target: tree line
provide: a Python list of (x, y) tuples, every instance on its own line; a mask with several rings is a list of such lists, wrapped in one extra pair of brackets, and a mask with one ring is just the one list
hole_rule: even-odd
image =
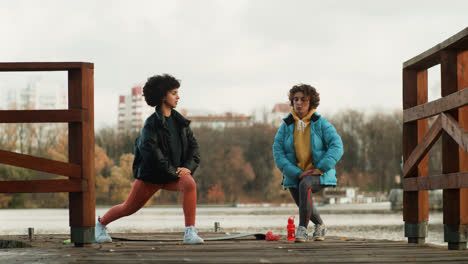
[[(229, 204), (239, 202), (292, 202), (288, 192), (282, 189), (282, 174), (276, 167), (273, 159), (272, 146), (278, 127), (260, 123), (247, 127), (227, 128), (223, 130), (206, 128), (194, 128), (194, 133), (200, 146), (201, 165), (193, 175), (197, 183), (198, 203)], [(384, 192), (402, 185), (397, 181), (401, 174), (402, 158), (402, 111), (382, 112), (367, 114), (363, 111), (347, 110), (330, 116), (324, 115), (335, 127), (343, 140), (344, 148), (344, 155), (336, 167), (339, 186), (356, 187), (365, 192)], [(132, 167), (135, 139), (138, 133), (119, 133), (116, 128), (106, 127), (95, 132), (95, 163), (96, 203), (100, 205), (111, 205), (123, 202), (127, 196), (133, 182)], [(61, 161), (68, 161), (67, 132), (66, 125), (0, 124), (0, 149), (13, 151)], [(34, 194), (0, 194), (0, 208), (68, 207), (67, 193), (36, 193)], [(0, 164), (0, 180), (50, 179), (62, 177)], [(173, 204), (181, 201), (182, 197), (180, 193), (161, 191), (150, 200), (148, 204)], [(440, 144), (438, 143), (430, 153), (429, 174), (440, 172)]]

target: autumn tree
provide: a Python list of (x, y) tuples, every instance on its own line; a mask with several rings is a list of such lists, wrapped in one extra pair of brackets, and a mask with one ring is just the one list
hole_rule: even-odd
[(48, 156), (52, 159), (59, 161), (66, 162), (68, 162), (68, 134), (63, 134), (59, 135), (56, 140), (56, 144), (51, 146), (47, 149)]
[(263, 196), (266, 201), (282, 201), (290, 199), (289, 191), (284, 190), (284, 188), (282, 184), (283, 180), (283, 175), (279, 169), (275, 167), (271, 168), (271, 173), (270, 178), (267, 185), (265, 185), (269, 188), (265, 188)]
[(8, 205), (13, 198), (11, 195), (1, 194), (0, 195), (0, 208), (8, 208)]
[(206, 197), (207, 197), (207, 201), (213, 203), (224, 203), (225, 201), (225, 196), (224, 191), (222, 187), (221, 181), (219, 181), (209, 189), (208, 190)]
[(120, 203), (124, 201), (127, 197), (132, 187), (133, 177), (132, 169), (133, 159), (134, 154), (121, 154), (119, 165), (112, 167), (111, 172), (109, 188), (108, 194), (109, 200), (112, 204)]
[(16, 145), (17, 143), (17, 128), (16, 124), (0, 124), (0, 132), (1, 130), (0, 137), (0, 149), (5, 150), (12, 151), (16, 151), (17, 149)]
[(96, 203), (99, 204), (109, 204), (109, 191), (111, 183), (110, 173), (113, 162), (106, 154), (103, 148), (99, 147), (96, 143), (95, 148), (95, 181)]
[[(34, 175), (32, 170), (0, 164), (0, 180), (29, 180), (33, 179)], [(24, 207), (26, 203), (30, 198), (32, 194), (21, 193), (16, 194), (3, 194), (1, 198), (4, 203), (7, 203), (7, 208), (11, 208)]]
[(228, 201), (233, 202), (237, 201), (245, 191), (245, 186), (247, 186), (255, 177), (254, 171), (250, 163), (245, 160), (243, 156), (243, 149), (237, 146), (234, 146), (229, 149), (220, 149), (219, 152), (218, 159), (215, 161), (223, 172), (219, 174), (221, 175), (220, 179), (222, 183)]
[(365, 171), (370, 173), (376, 176), (372, 179), (367, 179), (374, 183), (377, 190), (382, 191), (388, 190), (394, 186), (394, 176), (401, 174), (402, 140), (402, 119), (401, 112), (396, 112), (388, 114), (376, 113), (372, 115), (364, 127), (363, 134), (365, 142), (365, 152), (364, 154), (366, 165)]
[(277, 130), (278, 129), (269, 125), (259, 124), (249, 129), (244, 129), (242, 136), (246, 139), (243, 147), (245, 160), (251, 164), (253, 170), (254, 176), (248, 185), (248, 190), (251, 195), (258, 194), (262, 197), (270, 197), (272, 189), (274, 189), (278, 187), (273, 177), (272, 171), (277, 165), (274, 163), (272, 147)]
[(343, 142), (344, 149), (344, 153), (341, 159), (336, 166), (338, 182), (339, 186), (345, 186), (366, 187), (365, 181), (362, 179), (363, 173), (366, 167), (366, 163), (364, 158), (365, 152), (365, 147), (363, 133), (365, 122), (365, 118), (364, 113), (356, 110), (348, 109), (337, 114), (329, 119), (329, 120), (335, 127)]
[(221, 175), (222, 171), (219, 167), (215, 162), (216, 157), (218, 153), (218, 150), (224, 142), (223, 141), (223, 132), (218, 130), (214, 130), (206, 128), (198, 128), (193, 130), (196, 138), (199, 145), (200, 151), (201, 162), (199, 167), (193, 176), (197, 184), (197, 193), (200, 201), (207, 201), (206, 195), (208, 190), (217, 183)]
[(105, 150), (108, 157), (113, 160), (116, 165), (119, 162), (121, 155), (125, 153), (129, 153), (134, 154), (134, 143), (137, 136), (139, 132), (120, 132), (116, 129), (111, 127), (104, 127), (96, 132), (95, 137), (95, 143)]

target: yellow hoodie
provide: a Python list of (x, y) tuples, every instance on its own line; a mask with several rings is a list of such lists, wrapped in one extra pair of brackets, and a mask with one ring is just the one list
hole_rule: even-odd
[(300, 169), (304, 171), (314, 169), (313, 161), (311, 152), (310, 137), (311, 130), (310, 126), (310, 122), (311, 116), (315, 113), (316, 109), (311, 109), (307, 115), (301, 119), (297, 116), (296, 112), (292, 108), (291, 113), (295, 121), (294, 138), (294, 145), (296, 160), (296, 164)]

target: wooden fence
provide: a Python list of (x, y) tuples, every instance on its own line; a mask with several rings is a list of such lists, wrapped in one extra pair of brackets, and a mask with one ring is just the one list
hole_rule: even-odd
[[(429, 214), (428, 209), (428, 190), (443, 189), (443, 209), (444, 239), (448, 244), (448, 249), (466, 249), (468, 221), (468, 131), (468, 73), (468, 27), (459, 33), (408, 61), (403, 64), (403, 155), (404, 163), (403, 172), (404, 180), (403, 215), (405, 223), (405, 235), (410, 243), (424, 243), (427, 232)], [(442, 175), (428, 176), (428, 152), (433, 145), (442, 136)], [(441, 94), (442, 98), (428, 103), (428, 69), (440, 63), (441, 79)], [(428, 126), (428, 117), (438, 116), (429, 130)]]
[(0, 193), (28, 193), (51, 192), (69, 192), (69, 222), (71, 230), (71, 241), (77, 246), (82, 246), (94, 242), (95, 206), (94, 159), (94, 64), (79, 62), (43, 62), (39, 63), (0, 63), (0, 72), (37, 71), (68, 71), (68, 109), (62, 110), (0, 110), (0, 123), (68, 123), (68, 150), (69, 162), (61, 162), (8, 151), (0, 150), (0, 163), (69, 177), (69, 179), (19, 181), (0, 181)]

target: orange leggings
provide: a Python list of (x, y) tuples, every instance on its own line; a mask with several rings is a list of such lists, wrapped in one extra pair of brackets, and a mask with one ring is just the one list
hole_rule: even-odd
[(191, 175), (189, 174), (184, 174), (176, 182), (172, 182), (168, 184), (154, 184), (136, 179), (133, 185), (131, 192), (126, 201), (122, 204), (117, 205), (111, 208), (104, 216), (100, 218), (100, 223), (106, 225), (122, 217), (131, 215), (136, 212), (146, 204), (146, 203), (153, 195), (155, 193), (161, 189), (166, 190), (183, 192), (183, 208), (185, 219), (185, 226), (195, 226), (196, 202), (197, 197), (196, 190), (196, 184)]

